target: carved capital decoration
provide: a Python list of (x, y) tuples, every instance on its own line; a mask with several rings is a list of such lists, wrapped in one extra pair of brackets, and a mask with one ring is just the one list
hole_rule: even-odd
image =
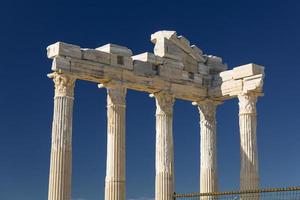
[(107, 106), (119, 105), (120, 106), (126, 106), (126, 97), (127, 89), (121, 86), (119, 87), (111, 87), (107, 88)]
[(197, 102), (198, 105), (198, 109), (200, 114), (200, 118), (201, 122), (205, 122), (205, 121), (209, 123), (213, 123), (215, 121), (216, 109), (217, 105), (218, 105), (222, 102), (210, 100), (203, 100), (205, 101), (201, 101)]
[(168, 93), (163, 92), (159, 92), (154, 94), (156, 101), (156, 114), (160, 114), (171, 115), (173, 114), (173, 107), (175, 100), (174, 96)]
[(242, 95), (238, 95), (239, 103), (239, 114), (256, 114), (256, 108), (257, 96), (252, 94), (240, 94)]
[(69, 75), (65, 74), (60, 74), (55, 72), (55, 73), (50, 74), (49, 77), (54, 79), (53, 80), (55, 85), (55, 97), (69, 97), (73, 98), (74, 96), (74, 88), (76, 79), (73, 77)]

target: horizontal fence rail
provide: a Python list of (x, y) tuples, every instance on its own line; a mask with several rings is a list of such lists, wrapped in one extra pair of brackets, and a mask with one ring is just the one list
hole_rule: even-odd
[(174, 193), (174, 200), (197, 200), (195, 199), (202, 200), (300, 200), (300, 187), (289, 187), (287, 188), (270, 188), (254, 190), (237, 191), (227, 192), (202, 193), (200, 193), (178, 194)]

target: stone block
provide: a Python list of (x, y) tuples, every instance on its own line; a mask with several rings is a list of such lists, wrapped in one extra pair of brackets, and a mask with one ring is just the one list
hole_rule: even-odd
[(119, 55), (113, 54), (111, 54), (111, 66), (116, 67), (125, 68), (123, 69), (133, 70), (133, 62), (131, 57), (127, 57)]
[(53, 58), (57, 56), (60, 56), (69, 57), (81, 59), (81, 50), (79, 46), (74, 45), (61, 42), (57, 42), (53, 44), (48, 46), (47, 49), (47, 54), (48, 58)]
[(164, 77), (169, 79), (173, 79), (180, 80), (182, 79), (182, 74), (183, 70), (176, 68), (173, 67), (166, 64), (164, 65), (162, 65), (158, 66), (158, 72), (159, 76)]
[(197, 73), (198, 71), (198, 62), (193, 58), (189, 55), (187, 54), (185, 54), (183, 61), (184, 66), (184, 70), (188, 72)]
[(177, 38), (177, 34), (176, 31), (170, 31), (165, 30), (161, 31), (158, 31), (153, 34), (151, 34), (151, 40), (155, 45), (157, 41), (159, 39), (165, 38), (169, 40), (172, 38)]
[(56, 71), (62, 70), (63, 69), (69, 71), (71, 66), (71, 64), (70, 60), (64, 57), (63, 57), (57, 56), (59, 57), (55, 57), (52, 63), (52, 65), (51, 70)]
[(196, 73), (194, 75), (194, 82), (197, 84), (202, 85), (203, 83), (203, 75)]
[(138, 75), (147, 76), (153, 76), (157, 74), (157, 71), (153, 69), (154, 67), (154, 65), (148, 62), (138, 61), (140, 60), (134, 60), (133, 63), (133, 72)]
[(107, 53), (102, 51), (91, 49), (83, 49), (82, 52), (82, 59), (89, 60), (102, 63), (109, 64), (110, 64), (110, 53)]
[(220, 76), (223, 82), (232, 80), (233, 78), (233, 70), (227, 70), (229, 71), (224, 71), (220, 73)]
[(248, 77), (243, 79), (243, 90), (246, 94), (248, 91), (252, 91), (261, 92), (262, 90), (263, 85), (263, 81), (264, 75), (263, 74), (259, 74), (254, 76)]
[(203, 63), (199, 63), (198, 66), (198, 73), (205, 75), (208, 75), (209, 73), (209, 67)]
[(203, 51), (195, 45), (192, 45), (191, 47), (193, 52), (197, 54), (202, 55), (203, 53)]
[(182, 70), (184, 69), (184, 66), (182, 62), (180, 61), (169, 59), (166, 58), (162, 61), (164, 61), (163, 64), (163, 65), (167, 65), (168, 67), (175, 68)]
[(202, 50), (197, 47), (196, 45), (192, 45), (192, 47), (191, 45), (192, 51), (188, 54), (195, 59), (195, 60), (199, 62), (203, 62), (204, 64), (205, 60), (202, 55), (203, 54)]
[(223, 95), (228, 95), (233, 96), (238, 94), (242, 92), (243, 90), (243, 81), (241, 80), (233, 80), (231, 81), (227, 81), (222, 83), (221, 87), (221, 91)]
[(217, 73), (227, 70), (227, 65), (222, 63), (222, 58), (216, 56), (208, 55), (206, 59), (206, 65), (209, 66), (210, 73)]
[(211, 86), (213, 87), (220, 86), (222, 83), (223, 82), (222, 79), (219, 74), (214, 74), (216, 75), (212, 75), (212, 77), (211, 84), (212, 82)]
[(101, 51), (105, 52), (109, 52), (108, 53), (120, 55), (126, 57), (131, 57), (132, 55), (132, 51), (126, 47), (114, 44), (108, 44), (104, 45), (100, 47), (99, 47), (95, 49)]
[(133, 60), (139, 60), (145, 62), (149, 62), (155, 65), (158, 65), (163, 63), (163, 59), (160, 57), (153, 54), (153, 53), (146, 52), (144, 53), (133, 56), (132, 57)]
[(264, 67), (262, 66), (251, 63), (249, 64), (233, 68), (233, 79), (239, 79), (255, 75), (262, 74), (264, 73)]
[(168, 40), (165, 38), (158, 38), (154, 48), (154, 54), (161, 57), (166, 58), (168, 58), (176, 60), (181, 61), (183, 57), (183, 53), (184, 53), (180, 48), (169, 40)]

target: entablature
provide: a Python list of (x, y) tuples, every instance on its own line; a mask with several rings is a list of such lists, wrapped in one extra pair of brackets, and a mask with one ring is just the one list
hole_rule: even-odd
[(151, 41), (155, 44), (154, 49), (154, 53), (147, 52), (132, 56), (132, 51), (126, 47), (113, 44), (107, 44), (98, 48), (94, 49), (81, 48), (80, 46), (59, 42), (48, 46), (47, 51), (48, 58), (53, 59), (52, 70), (59, 73), (68, 73), (79, 79), (95, 82), (105, 85), (112, 84), (122, 84), (125, 88), (152, 93), (156, 93), (160, 91), (165, 91), (173, 94), (175, 98), (193, 101), (206, 98), (223, 100), (224, 99), (233, 98), (240, 93), (252, 91), (258, 92), (262, 91), (263, 78), (264, 74), (262, 66), (250, 64), (234, 68), (233, 70), (227, 70), (227, 66), (220, 57), (203, 54), (203, 51), (194, 45), (190, 45), (190, 43), (184, 36), (177, 36), (176, 31), (159, 31), (151, 35)]

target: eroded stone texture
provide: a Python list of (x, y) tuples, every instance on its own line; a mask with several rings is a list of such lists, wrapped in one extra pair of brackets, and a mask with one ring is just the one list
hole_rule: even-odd
[[(200, 115), (200, 131), (201, 129), (200, 136), (200, 166), (200, 192), (205, 193), (218, 192), (217, 164), (217, 147), (216, 140), (217, 142), (216, 128), (216, 107), (220, 102), (209, 100), (205, 100), (197, 102)], [(212, 197), (201, 197), (201, 199), (208, 200), (212, 200)]]
[(257, 94), (242, 94), (238, 96), (239, 102), (239, 114), (240, 136), (241, 161), (240, 176), (240, 190), (259, 189), (259, 179), (258, 160), (256, 130), (256, 110)]
[[(227, 66), (220, 57), (204, 54), (202, 50), (196, 46), (191, 44), (189, 40), (182, 36), (178, 36), (175, 31), (159, 31), (151, 35), (151, 41), (155, 44), (153, 53), (147, 52), (132, 56), (132, 51), (126, 47), (113, 44), (107, 44), (95, 49), (82, 48), (78, 46), (61, 42), (50, 45), (47, 49), (47, 56), (53, 60), (51, 69), (55, 72), (52, 76), (56, 84), (52, 140), (51, 163), (49, 189), (49, 200), (70, 200), (71, 148), (71, 143), (73, 92), (75, 78), (83, 80), (95, 82), (108, 89), (107, 105), (108, 109), (108, 132), (107, 165), (105, 196), (105, 200), (125, 200), (125, 101), (126, 89), (130, 89), (155, 94), (156, 102), (156, 177), (155, 196), (156, 200), (171, 200), (174, 187), (172, 117), (174, 98), (192, 101), (198, 103), (200, 115), (201, 137), (201, 192), (212, 192), (217, 191), (216, 137), (216, 123), (215, 114), (217, 102), (238, 97), (240, 108), (241, 156), (241, 189), (252, 189), (258, 187), (258, 170), (256, 140), (256, 112), (255, 108), (256, 94), (261, 94), (263, 89), (264, 67), (252, 63), (236, 67), (231, 70), (227, 70)], [(206, 100), (199, 103), (199, 99)]]
[(173, 200), (172, 196), (174, 191), (174, 154), (172, 125), (173, 119), (173, 110), (174, 98), (172, 95), (165, 93), (161, 92), (155, 94), (156, 102), (156, 160), (155, 167), (156, 171), (155, 188), (155, 200)]
[(115, 87), (107, 89), (107, 116), (108, 120), (107, 139), (107, 163), (106, 168), (105, 191), (105, 200), (126, 200), (126, 194), (125, 189), (126, 185), (125, 180), (126, 180), (125, 173), (125, 155), (126, 150), (125, 145), (125, 126), (126, 128), (125, 120), (125, 116), (126, 100), (125, 102), (126, 94), (126, 89), (120, 86)]
[(71, 185), (72, 163), (72, 122), (73, 102), (75, 79), (71, 76), (63, 74), (54, 73), (49, 76), (53, 79), (55, 86), (54, 109), (52, 132), (51, 155), (50, 165), (49, 186), (48, 196), (48, 200), (71, 200)]

